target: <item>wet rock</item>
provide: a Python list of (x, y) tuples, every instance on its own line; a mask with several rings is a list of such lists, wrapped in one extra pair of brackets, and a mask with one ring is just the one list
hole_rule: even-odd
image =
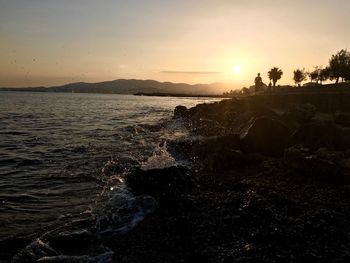
[(198, 135), (210, 137), (209, 136), (225, 135), (227, 129), (221, 124), (215, 120), (208, 119), (204, 119), (200, 118), (201, 119), (196, 119), (192, 121), (191, 120), (191, 125), (190, 127), (192, 132)]
[(16, 263), (43, 262), (57, 262), (62, 263), (66, 262), (79, 263), (84, 263), (111, 262), (114, 254), (111, 250), (105, 247), (89, 232), (85, 230), (70, 232), (69, 231), (60, 233), (59, 230), (46, 234), (35, 240), (13, 258), (12, 262)]
[(239, 150), (240, 144), (240, 139), (239, 134), (229, 134), (227, 135), (210, 138), (203, 140), (200, 141), (195, 145), (193, 150), (195, 155), (201, 158), (205, 158), (210, 155), (214, 153), (222, 154), (223, 155), (228, 152), (234, 149)]
[(64, 254), (76, 253), (78, 252), (83, 253), (86, 249), (87, 248), (91, 246), (95, 240), (93, 239), (95, 239), (91, 232), (90, 232), (86, 230), (79, 230), (81, 231), (69, 232), (62, 232), (50, 238), (50, 246), (55, 248), (57, 250)]
[(112, 262), (113, 253), (114, 252), (110, 251), (97, 256), (90, 256), (86, 255), (78, 256), (74, 255), (70, 256), (65, 255), (51, 256), (45, 256), (41, 258), (34, 262), (47, 263), (93, 263), (108, 262)]
[(32, 238), (25, 236), (11, 236), (11, 237), (4, 239), (0, 241), (0, 263), (2, 259), (3, 260), (7, 260), (10, 261), (11, 258), (17, 253), (29, 244), (31, 243), (32, 239)]
[(303, 123), (311, 121), (315, 116), (316, 111), (316, 107), (314, 105), (310, 104), (297, 104), (299, 105), (294, 105), (291, 109), (287, 110), (283, 115), (283, 119), (290, 121), (295, 121), (299, 123)]
[(284, 157), (284, 161), (287, 166), (305, 175), (314, 176), (326, 176), (330, 178), (341, 173), (341, 166), (342, 154), (338, 152), (328, 150), (324, 148), (320, 148), (319, 150), (315, 151), (305, 148), (301, 146), (295, 146), (288, 148), (285, 152)]
[(235, 168), (242, 167), (253, 164), (257, 163), (258, 158), (255, 156), (247, 154), (243, 154), (240, 148), (240, 139), (239, 134), (231, 134), (222, 136), (201, 140), (193, 146), (192, 152), (192, 156), (194, 156), (194, 160), (200, 162), (203, 166), (211, 171), (217, 171), (230, 170)]
[(167, 149), (170, 154), (177, 160), (184, 160), (184, 159), (188, 160), (192, 158), (193, 152), (193, 148), (201, 142), (198, 140), (186, 139), (184, 140), (178, 140), (168, 141), (167, 144)]
[(185, 191), (197, 186), (196, 181), (187, 168), (182, 166), (173, 166), (167, 168), (161, 169), (157, 169), (143, 170), (138, 168), (132, 173), (126, 176), (126, 184), (134, 191), (139, 194), (148, 194), (152, 196), (158, 197), (167, 196), (175, 196), (183, 194)]
[(127, 191), (121, 192), (114, 188), (115, 193), (114, 193), (112, 198), (105, 203), (94, 210), (96, 222), (95, 227), (98, 231), (100, 237), (104, 238), (108, 238), (122, 234), (126, 234), (133, 230), (147, 215), (155, 211), (158, 204), (156, 200), (149, 196), (137, 196), (135, 197)]
[(118, 174), (122, 174), (129, 171), (134, 169), (135, 167), (140, 165), (138, 161), (130, 157), (126, 156), (121, 156), (121, 157), (109, 160), (104, 166), (102, 170), (102, 173), (107, 176), (110, 176)]
[(308, 123), (301, 125), (297, 131), (292, 136), (294, 144), (300, 144), (308, 148), (316, 150), (323, 147), (334, 149), (337, 143), (337, 130), (336, 126), (333, 122), (321, 121), (317, 121)]
[(162, 123), (154, 124), (140, 124), (139, 127), (140, 127), (144, 130), (142, 131), (158, 132), (160, 131), (165, 127), (163, 126), (167, 123), (164, 122), (160, 122)]
[(46, 256), (41, 258), (37, 260), (37, 262), (44, 263), (62, 263), (66, 262), (73, 263), (88, 263), (93, 262), (90, 257), (85, 255), (83, 256), (68, 256), (60, 255), (58, 256)]
[(12, 260), (13, 263), (17, 263), (36, 262), (41, 258), (48, 256), (55, 256), (59, 255), (59, 253), (53, 249), (47, 244), (40, 239), (36, 239), (35, 241), (30, 244), (23, 250), (15, 256)]
[(241, 131), (240, 135), (241, 141), (241, 145), (242, 149), (248, 152), (254, 152), (259, 153), (270, 156), (282, 156), (285, 148), (289, 145), (290, 141), (291, 132), (289, 128), (284, 125), (281, 121), (267, 117), (261, 117), (248, 123), (246, 127)]
[(216, 102), (218, 103), (208, 104), (198, 104), (197, 106), (193, 107), (188, 110), (191, 120), (197, 120), (205, 118), (206, 119), (210, 119), (212, 120), (221, 113), (222, 113), (222, 103), (220, 102)]
[(259, 160), (256, 156), (247, 154), (243, 154), (241, 151), (237, 150), (227, 150), (229, 151), (221, 152), (216, 152), (208, 157), (206, 162), (205, 163), (207, 167), (210, 171), (226, 171), (242, 167), (249, 165), (258, 164)]
[(174, 110), (174, 118), (187, 118), (189, 115), (187, 108), (185, 106), (179, 105), (180, 106), (176, 106)]

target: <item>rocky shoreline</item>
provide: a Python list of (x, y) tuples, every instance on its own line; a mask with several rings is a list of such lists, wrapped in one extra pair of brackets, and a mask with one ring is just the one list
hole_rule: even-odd
[[(109, 236), (92, 236), (94, 225), (90, 219), (79, 223), (79, 230), (85, 223), (87, 231), (74, 231), (74, 225), (69, 226), (75, 234), (65, 235), (61, 232), (48, 234), (17, 255), (13, 262), (31, 262), (38, 259), (42, 262), (67, 262), (68, 258), (62, 255), (70, 255), (69, 262), (302, 262), (350, 262), (350, 114), (347, 110), (346, 100), (342, 106), (337, 95), (332, 105), (332, 98), (320, 99), (320, 94), (308, 94), (295, 99), (295, 94), (275, 95), (258, 95), (238, 99), (234, 98), (211, 104), (202, 104), (190, 109), (178, 105), (174, 112), (174, 120), (183, 122), (192, 136), (185, 140), (167, 142), (168, 151), (178, 160), (185, 160), (191, 163), (190, 167), (176, 166), (159, 169), (143, 170), (137, 167), (124, 174), (121, 179), (138, 196), (150, 196), (158, 205), (134, 229)], [(78, 250), (70, 251), (70, 245), (78, 245)], [(86, 256), (94, 250), (99, 256)]]
[(174, 118), (184, 121), (193, 135), (199, 136), (197, 140), (169, 142), (168, 149), (179, 158), (191, 159), (193, 166), (189, 170), (179, 167), (143, 172), (142, 176), (132, 174), (127, 181), (134, 190), (151, 195), (159, 201), (159, 208), (129, 234), (117, 239), (110, 240), (108, 244), (115, 252), (116, 262), (142, 262), (146, 257), (148, 262), (348, 262), (350, 258), (350, 191), (349, 182), (350, 114), (346, 112), (329, 112), (330, 104), (320, 103), (319, 95), (314, 95), (308, 102), (290, 104), (279, 102), (280, 108), (272, 107), (265, 96), (256, 96), (240, 99), (225, 100), (211, 105), (199, 105), (190, 109), (180, 106), (175, 109)]

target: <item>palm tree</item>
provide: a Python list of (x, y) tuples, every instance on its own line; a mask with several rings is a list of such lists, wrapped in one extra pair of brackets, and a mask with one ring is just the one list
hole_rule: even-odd
[(272, 79), (273, 85), (274, 88), (276, 86), (276, 82), (280, 79), (281, 79), (282, 75), (283, 75), (283, 71), (280, 69), (276, 67), (274, 67), (268, 72), (268, 76), (271, 81)]

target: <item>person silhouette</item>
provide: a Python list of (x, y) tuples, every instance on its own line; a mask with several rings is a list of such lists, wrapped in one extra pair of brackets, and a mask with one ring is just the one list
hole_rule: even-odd
[(258, 73), (257, 77), (255, 79), (255, 92), (261, 91), (260, 90), (262, 87), (262, 79), (260, 75), (260, 73)]

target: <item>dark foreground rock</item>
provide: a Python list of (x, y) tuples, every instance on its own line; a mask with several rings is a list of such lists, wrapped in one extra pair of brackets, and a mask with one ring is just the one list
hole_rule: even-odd
[(303, 124), (293, 135), (293, 140), (295, 144), (301, 144), (306, 147), (313, 149), (317, 149), (321, 147), (325, 147), (333, 149), (337, 147), (337, 128), (333, 122), (319, 121), (314, 121), (316, 122), (311, 122)]
[(328, 150), (324, 148), (320, 148), (320, 149), (316, 151), (312, 151), (309, 149), (298, 146), (296, 147), (292, 147), (286, 150), (285, 153), (284, 158), (286, 166), (291, 168), (298, 172), (299, 172), (306, 176), (314, 176), (318, 177), (321, 176), (325, 179), (332, 180), (338, 180), (340, 175), (341, 177), (343, 155), (342, 153)]
[(112, 261), (114, 252), (108, 248), (104, 246), (97, 236), (85, 229), (69, 231), (69, 227), (67, 227), (60, 230), (58, 229), (52, 232), (44, 234), (43, 236), (34, 240), (21, 251), (13, 257), (12, 262), (17, 263), (46, 262), (44, 263), (64, 263), (68, 262), (75, 263), (88, 263), (110, 262)]
[(188, 111), (186, 107), (184, 106), (179, 105), (181, 106), (176, 106), (176, 108), (174, 110), (174, 118), (184, 118), (188, 117), (189, 113), (188, 115)]
[[(150, 215), (135, 229), (127, 235), (104, 241), (115, 253), (115, 262), (139, 262), (146, 257), (148, 262), (347, 262), (350, 256), (350, 218), (349, 207), (350, 201), (349, 188), (338, 184), (320, 182), (314, 178), (298, 175), (288, 176), (288, 168), (280, 161), (272, 160), (262, 164), (266, 169), (241, 168), (237, 171), (209, 173), (203, 173), (199, 180), (201, 188), (195, 189), (182, 198), (176, 205), (164, 205)], [(215, 177), (210, 185), (205, 183), (209, 175)]]
[(181, 166), (173, 166), (167, 168), (161, 169), (157, 169), (143, 170), (139, 168), (132, 173), (126, 176), (126, 183), (132, 190), (138, 194), (147, 194), (152, 196), (161, 197), (174, 197), (180, 195), (184, 193), (192, 188), (197, 186), (195, 179), (188, 168)]
[(283, 155), (285, 148), (290, 144), (291, 130), (285, 125), (281, 121), (266, 117), (260, 117), (248, 123), (246, 128), (241, 131), (242, 148), (248, 152), (256, 152), (272, 156), (279, 156)]

